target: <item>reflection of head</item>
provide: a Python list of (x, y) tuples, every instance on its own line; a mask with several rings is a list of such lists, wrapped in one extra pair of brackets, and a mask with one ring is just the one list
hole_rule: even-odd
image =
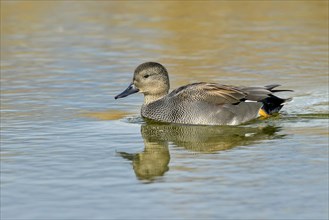
[(165, 172), (169, 170), (168, 163), (169, 165), (170, 158), (169, 151), (167, 147), (161, 146), (156, 147), (152, 146), (152, 149), (148, 149), (143, 152), (137, 154), (134, 159), (133, 162), (133, 168), (137, 177), (140, 179), (150, 180), (154, 178), (155, 177), (164, 175)]
[(170, 160), (170, 156), (168, 147), (168, 143), (166, 141), (158, 140), (156, 135), (151, 135), (146, 138), (143, 134), (145, 148), (143, 152), (138, 153), (134, 154), (130, 154), (122, 152), (119, 153), (122, 157), (127, 159), (132, 160), (133, 168), (136, 175), (138, 179), (143, 180), (148, 180), (153, 181), (156, 177), (163, 176), (169, 169), (168, 165)]

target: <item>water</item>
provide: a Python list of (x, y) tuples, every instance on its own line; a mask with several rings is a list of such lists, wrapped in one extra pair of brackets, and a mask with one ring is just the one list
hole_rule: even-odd
[[(1, 219), (156, 219), (163, 218), (212, 219), (328, 219), (328, 5), (327, 1), (251, 2), (133, 2), (101, 1), (93, 2), (45, 1), (1, 1)], [(138, 64), (150, 60), (162, 63), (169, 69), (172, 88), (192, 82), (203, 81), (242, 85), (282, 84), (284, 88), (296, 90), (291, 94), (280, 94), (284, 97), (294, 96), (293, 101), (284, 107), (281, 115), (267, 120), (256, 120), (245, 125), (233, 127), (181, 126), (146, 122), (138, 115), (143, 96), (137, 94), (117, 101), (112, 98), (130, 83), (133, 70)]]

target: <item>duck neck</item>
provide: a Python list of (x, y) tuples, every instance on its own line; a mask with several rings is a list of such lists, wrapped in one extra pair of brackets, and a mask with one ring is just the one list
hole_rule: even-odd
[(146, 95), (145, 93), (144, 98), (144, 105), (147, 105), (160, 99), (164, 97), (166, 94), (158, 94)]

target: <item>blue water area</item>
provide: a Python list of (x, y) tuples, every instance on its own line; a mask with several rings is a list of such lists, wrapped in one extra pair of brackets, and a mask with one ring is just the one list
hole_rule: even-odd
[[(238, 2), (130, 2), (108, 1), (86, 2), (54, 1), (6, 1), (1, 4), (1, 219), (226, 219), (328, 219), (328, 115), (328, 11), (326, 2), (253, 2), (242, 4)], [(141, 119), (139, 112), (143, 99), (142, 94), (135, 94), (124, 99), (114, 100), (114, 96), (123, 91), (131, 83), (133, 71), (139, 63), (151, 60), (162, 63), (168, 68), (172, 88), (194, 82), (202, 81), (251, 86), (278, 83), (285, 89), (293, 89), (294, 93), (279, 93), (283, 97), (293, 97), (293, 101), (284, 106), (280, 115), (267, 119), (259, 119), (240, 126), (197, 126), (162, 124)]]

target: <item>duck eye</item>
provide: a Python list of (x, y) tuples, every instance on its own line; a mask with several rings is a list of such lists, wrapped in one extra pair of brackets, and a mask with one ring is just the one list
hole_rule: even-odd
[(145, 76), (144, 74), (144, 78), (147, 78), (151, 75), (146, 74)]

